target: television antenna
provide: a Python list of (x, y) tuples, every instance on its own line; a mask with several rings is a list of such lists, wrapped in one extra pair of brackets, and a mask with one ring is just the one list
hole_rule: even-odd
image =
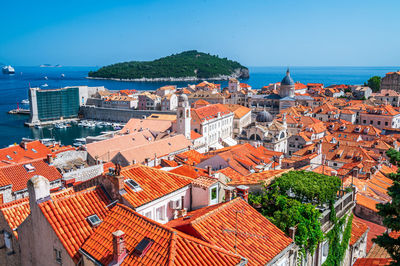
[(238, 231), (238, 214), (241, 213), (245, 213), (244, 210), (234, 210), (235, 214), (235, 230), (226, 228), (222, 230), (223, 232), (232, 233), (234, 234), (234, 245), (235, 253), (238, 254), (237, 249), (237, 239), (238, 235), (244, 236), (247, 237), (254, 237), (263, 239), (267, 239), (268, 238), (267, 236), (263, 236), (247, 232), (244, 232)]

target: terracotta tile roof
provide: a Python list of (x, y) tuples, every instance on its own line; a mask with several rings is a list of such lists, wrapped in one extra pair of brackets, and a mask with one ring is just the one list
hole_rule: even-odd
[(162, 132), (166, 131), (171, 128), (172, 124), (172, 122), (168, 120), (145, 119), (143, 119), (131, 118), (121, 130), (120, 133), (125, 133), (129, 130), (130, 133), (146, 129), (153, 132)]
[(132, 179), (141, 187), (142, 191), (135, 192), (129, 185), (125, 184), (125, 190), (128, 192), (122, 195), (134, 208), (136, 208), (143, 205), (189, 185), (193, 180), (193, 179), (180, 175), (157, 169), (140, 165), (129, 166), (121, 170), (121, 174), (125, 180)]
[(105, 162), (107, 163), (103, 163), (103, 173), (107, 173), (109, 172), (109, 168), (114, 168), (115, 170), (115, 164), (111, 162)]
[(47, 155), (52, 153), (49, 148), (48, 148), (38, 140), (37, 141), (27, 142), (26, 144), (27, 149), (25, 150), (22, 143), (20, 145), (16, 145), (6, 148), (0, 149), (0, 167), (5, 166), (16, 163), (33, 160), (33, 159), (46, 158)]
[(337, 114), (339, 110), (337, 108), (330, 104), (328, 103), (326, 103), (318, 107), (316, 107), (313, 111), (313, 113), (324, 114)]
[(194, 150), (189, 150), (175, 155), (175, 161), (178, 161), (176, 162), (186, 164), (193, 165), (198, 164), (202, 161), (208, 158), (209, 157), (205, 155), (193, 149)]
[(334, 169), (326, 165), (321, 165), (317, 167), (312, 170), (313, 172), (326, 175), (331, 176), (335, 175), (336, 172), (338, 172)]
[(234, 113), (234, 118), (239, 119), (246, 115), (247, 114), (251, 112), (251, 109), (241, 105), (233, 104), (225, 104), (225, 105), (228, 109)]
[(177, 162), (165, 159), (161, 159), (160, 166), (163, 167), (175, 167), (179, 165)]
[(192, 135), (190, 136), (191, 140), (194, 140), (199, 138), (203, 136), (202, 135), (192, 130), (191, 130), (190, 134)]
[(352, 224), (352, 228), (350, 242), (350, 246), (352, 246), (366, 233), (369, 229), (367, 225), (359, 220), (353, 219)]
[(243, 144), (239, 144), (234, 146), (224, 148), (214, 151), (209, 152), (205, 155), (212, 156), (219, 156), (224, 159), (228, 163), (231, 168), (243, 175), (247, 175), (251, 173), (250, 169), (264, 163), (269, 163), (274, 155), (279, 157), (282, 153), (267, 150), (265, 147), (261, 146), (257, 148), (254, 147), (248, 143)]
[(189, 165), (184, 164), (186, 165), (181, 165), (173, 169), (169, 170), (169, 172), (181, 175), (192, 178), (193, 179), (197, 178), (201, 176), (208, 176), (208, 174), (207, 170)]
[(89, 236), (90, 236), (94, 229), (88, 222), (87, 217), (95, 214), (102, 220), (106, 217), (108, 210), (106, 206), (111, 202), (101, 187), (92, 187), (92, 188), (61, 197), (57, 199), (48, 200), (39, 204), (39, 207), (50, 224), (59, 239), (76, 264), (81, 256), (78, 252), (79, 249)]
[[(35, 159), (37, 160), (25, 161), (25, 162), (7, 166), (0, 168), (3, 178), (0, 178), (0, 181), (6, 183), (0, 183), (0, 187), (10, 185), (12, 185), (12, 190), (13, 192), (22, 190), (27, 189), (27, 183), (30, 178), (36, 175), (40, 175), (46, 178), (51, 182), (62, 178), (62, 176), (58, 170), (53, 166), (48, 165), (43, 159)], [(32, 167), (33, 170), (28, 170), (27, 166)]]
[(200, 123), (205, 121), (208, 120), (216, 118), (218, 115), (218, 113), (222, 116), (232, 113), (229, 109), (222, 104), (213, 104), (211, 105), (210, 105), (194, 109), (192, 109), (192, 116), (196, 121), (196, 123)]
[(366, 220), (360, 218), (354, 215), (353, 221), (354, 220), (364, 224), (368, 226), (369, 230), (367, 238), (367, 250), (366, 248), (367, 254), (368, 254), (373, 246), (374, 245), (375, 245), (372, 241), (372, 239), (376, 238), (376, 236), (381, 235), (386, 231), (386, 227), (376, 224)]
[[(14, 235), (18, 238), (18, 235), (16, 230), (23, 221), (27, 218), (30, 213), (29, 196), (24, 198), (20, 199), (7, 203), (0, 205), (0, 210), (9, 226), (13, 231)], [(64, 190), (51, 194), (51, 199), (56, 199), (73, 193), (73, 188), (69, 188)]]
[[(111, 263), (113, 258), (113, 252), (112, 233), (118, 230), (125, 232), (125, 241), (126, 247), (129, 252), (123, 261), (121, 265), (236, 265), (240, 263), (241, 257), (232, 253), (180, 232), (151, 220), (118, 203), (81, 248), (83, 250), (103, 265), (107, 265)], [(133, 252), (140, 241), (145, 238), (148, 238), (154, 241), (152, 245), (143, 256), (137, 256)]]
[(366, 112), (364, 112), (364, 114), (368, 113), (369, 114), (377, 115), (390, 116), (395, 116), (399, 114), (400, 114), (397, 110), (395, 110), (393, 106), (389, 105), (383, 105), (379, 106), (368, 106)]
[[(244, 257), (249, 259), (249, 265), (256, 265), (265, 264), (270, 261), (294, 241), (287, 236), (267, 219), (259, 213), (246, 202), (239, 197), (229, 202), (220, 204), (214, 207), (194, 211), (187, 214), (188, 219), (180, 218), (169, 222), (167, 225), (192, 235), (203, 239), (211, 244), (215, 245), (235, 253), (235, 238), (232, 231), (236, 228), (239, 232), (237, 235), (237, 253)], [(240, 210), (240, 213), (235, 212)]]
[(227, 167), (218, 171), (217, 172), (217, 173), (221, 173), (227, 177), (232, 180), (241, 180), (243, 177), (244, 176), (230, 167)]
[(380, 258), (358, 258), (354, 264), (352, 265), (355, 266), (376, 266), (389, 265), (391, 261), (390, 259)]
[(149, 138), (154, 139), (154, 137), (149, 130), (144, 130), (140, 132), (134, 132), (126, 135), (118, 136), (113, 137), (113, 138), (91, 143), (86, 145), (86, 149), (89, 155), (93, 158), (105, 161), (110, 161), (118, 152), (127, 148), (128, 147), (133, 147), (138, 145), (142, 145), (150, 142)]
[(144, 163), (146, 159), (154, 159), (155, 157), (159, 158), (185, 150), (192, 146), (192, 142), (183, 135), (179, 133), (179, 135), (172, 136), (164, 138), (152, 142), (141, 144), (143, 145), (132, 146), (121, 150), (113, 157), (112, 161), (116, 162), (116, 161), (120, 160), (119, 156), (123, 158), (129, 163), (135, 161), (138, 163)]
[(200, 176), (192, 181), (192, 185), (196, 187), (207, 188), (214, 184), (218, 182), (218, 179), (217, 179), (213, 177), (204, 176)]
[(269, 170), (258, 173), (253, 173), (249, 175), (244, 176), (242, 175), (238, 180), (235, 175), (234, 178), (236, 179), (231, 179), (233, 180), (227, 184), (232, 186), (243, 185), (257, 185), (265, 182), (268, 185), (271, 181), (285, 173), (290, 171), (293, 169), (283, 169), (281, 170)]
[[(171, 121), (171, 122), (176, 120), (176, 114), (152, 114), (145, 119), (147, 120), (158, 120), (156, 121), (164, 120)], [(161, 129), (163, 129), (162, 127)]]

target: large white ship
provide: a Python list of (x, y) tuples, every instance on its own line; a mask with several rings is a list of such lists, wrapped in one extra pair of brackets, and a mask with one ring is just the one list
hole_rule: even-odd
[(2, 67), (2, 72), (5, 74), (13, 74), (15, 73), (15, 69), (11, 66), (10, 65)]

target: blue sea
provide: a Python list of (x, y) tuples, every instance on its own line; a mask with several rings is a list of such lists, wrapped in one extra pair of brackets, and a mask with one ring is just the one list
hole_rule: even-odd
[[(24, 123), (28, 118), (28, 116), (7, 114), (8, 111), (17, 107), (17, 103), (24, 99), (28, 99), (28, 90), (29, 86), (36, 87), (48, 84), (48, 89), (75, 85), (104, 86), (111, 90), (131, 89), (142, 90), (154, 90), (164, 85), (175, 84), (179, 87), (187, 86), (188, 82), (154, 82), (150, 83), (138, 82), (123, 82), (103, 80), (89, 80), (85, 78), (89, 71), (98, 69), (95, 67), (64, 67), (50, 68), (15, 66), (15, 75), (5, 75), (0, 73), (0, 148), (11, 144), (20, 142), (23, 137), (32, 138), (40, 138), (53, 137), (65, 144), (72, 144), (73, 139), (90, 135), (96, 135), (100, 133), (101, 129), (91, 129), (74, 127), (63, 130), (58, 130), (38, 129), (25, 127)], [(393, 71), (397, 71), (400, 67), (290, 67), (292, 77), (295, 81), (299, 81), (303, 83), (315, 82), (316, 83), (322, 83), (326, 86), (334, 84), (362, 84), (374, 75), (383, 76), (388, 72)], [(250, 84), (253, 88), (257, 89), (274, 82), (279, 82), (284, 76), (286, 71), (286, 67), (250, 67), (250, 79), (242, 81)], [(227, 81), (221, 81), (222, 87), (227, 86)], [(66, 75), (61, 78), (61, 74)]]

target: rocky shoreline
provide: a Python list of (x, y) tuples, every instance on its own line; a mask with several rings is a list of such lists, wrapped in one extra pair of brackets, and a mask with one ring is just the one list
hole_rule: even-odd
[(243, 79), (247, 79), (249, 78), (249, 74), (248, 70), (246, 71), (243, 69), (238, 69), (231, 75), (221, 75), (217, 77), (205, 78), (199, 78), (194, 76), (190, 77), (183, 77), (177, 78), (173, 77), (163, 78), (145, 78), (127, 79), (113, 78), (91, 77), (85, 77), (88, 79), (105, 80), (109, 80), (127, 82), (167, 82), (169, 81), (176, 82), (195, 81), (212, 80), (216, 81), (221, 80), (228, 80), (232, 78)]

